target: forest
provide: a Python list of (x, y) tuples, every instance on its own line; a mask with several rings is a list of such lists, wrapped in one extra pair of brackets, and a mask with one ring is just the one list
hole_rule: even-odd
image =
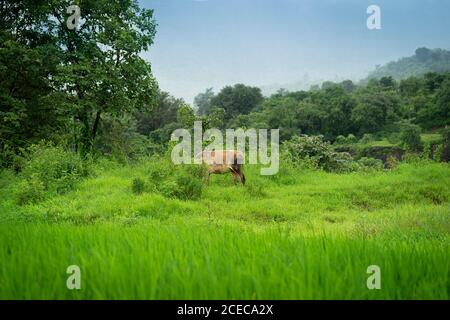
[[(450, 299), (450, 209), (450, 82), (449, 51), (419, 47), (413, 56), (379, 67), (361, 81), (325, 82), (302, 91), (281, 90), (265, 97), (259, 87), (239, 83), (198, 93), (192, 105), (160, 89), (150, 63), (140, 55), (153, 46), (158, 26), (152, 9), (143, 9), (137, 1), (82, 1), (83, 22), (75, 31), (67, 27), (69, 1), (0, 0), (0, 299)], [(195, 121), (202, 121), (203, 129), (280, 129), (280, 172), (275, 176), (259, 176), (259, 165), (246, 165), (247, 185), (234, 186), (229, 175), (213, 176), (211, 185), (206, 185), (204, 166), (174, 165), (170, 160), (172, 131), (179, 128), (192, 129)], [(382, 267), (382, 290), (367, 290), (367, 267), (374, 264)], [(67, 266), (80, 265), (82, 276), (82, 290), (66, 289)]]

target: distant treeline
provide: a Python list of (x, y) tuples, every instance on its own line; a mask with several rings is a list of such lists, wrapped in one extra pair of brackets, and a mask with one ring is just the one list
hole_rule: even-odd
[(385, 130), (389, 131), (396, 130), (396, 126), (406, 122), (418, 125), (425, 129), (442, 127), (450, 124), (450, 73), (428, 73), (421, 78), (411, 77), (397, 82), (391, 77), (384, 77), (379, 80), (371, 79), (367, 85), (356, 85), (349, 80), (340, 83), (324, 82), (320, 88), (313, 88), (308, 91), (289, 92), (282, 90), (267, 98), (262, 97), (258, 88), (237, 85), (223, 88), (216, 96), (210, 89), (194, 98), (200, 115), (215, 116), (222, 114), (222, 127), (265, 128), (280, 128), (281, 138), (285, 140), (297, 134), (324, 135), (326, 139), (333, 140), (340, 135), (354, 134), (360, 136), (366, 133), (377, 133)]

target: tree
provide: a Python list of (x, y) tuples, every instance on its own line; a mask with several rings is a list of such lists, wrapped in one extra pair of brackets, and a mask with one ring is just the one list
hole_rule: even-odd
[(135, 117), (138, 122), (137, 128), (138, 132), (144, 135), (148, 136), (151, 132), (163, 127), (169, 123), (173, 123), (177, 121), (177, 113), (178, 109), (182, 107), (185, 103), (183, 99), (179, 99), (172, 96), (166, 92), (160, 91), (157, 95), (155, 104), (135, 113)]
[(140, 52), (148, 49), (152, 43), (156, 30), (156, 25), (153, 19), (153, 11), (140, 8), (136, 0), (130, 0), (117, 2), (104, 0), (84, 2), (81, 9), (85, 22), (76, 30), (69, 30), (66, 25), (66, 9), (71, 1), (54, 0), (50, 2), (52, 10), (48, 18), (47, 28), (51, 30), (56, 39), (61, 52), (61, 66), (58, 73), (55, 77), (55, 85), (59, 92), (66, 94), (66, 104), (70, 109), (76, 123), (81, 126), (81, 134), (80, 141), (84, 152), (90, 151), (97, 134), (102, 115), (118, 117), (141, 108), (148, 104), (156, 95), (157, 84), (152, 75), (150, 65), (139, 56)]
[(404, 146), (408, 149), (413, 151), (417, 151), (421, 149), (422, 145), (421, 136), (420, 137), (421, 132), (421, 128), (419, 126), (407, 123), (403, 124), (402, 125), (402, 129), (400, 133), (400, 140)]
[(225, 118), (227, 121), (240, 114), (247, 114), (251, 111), (256, 109), (261, 103), (263, 99), (260, 88), (254, 87), (246, 86), (242, 84), (237, 84), (233, 86), (227, 86), (222, 89), (218, 94), (211, 99), (211, 105), (214, 107), (218, 107), (224, 109), (226, 113)]
[(177, 110), (177, 122), (181, 124), (185, 129), (193, 128), (194, 124), (194, 122), (196, 119), (194, 111), (189, 105), (186, 104), (182, 106)]
[(431, 50), (427, 48), (424, 47), (416, 49), (415, 54), (418, 60), (422, 62), (428, 61), (432, 56), (432, 50)]
[[(35, 1), (27, 0), (0, 1), (0, 24), (1, 28), (0, 67), (2, 74), (0, 81), (0, 94), (2, 98), (2, 118), (8, 122), (5, 128), (11, 133), (22, 135), (21, 139), (27, 140), (30, 136), (45, 137), (41, 129), (50, 123), (52, 135), (56, 133), (60, 118), (64, 119), (64, 126), (72, 129), (75, 136), (76, 146), (80, 145), (85, 153), (91, 150), (98, 131), (102, 116), (119, 117), (150, 105), (156, 94), (157, 85), (152, 75), (150, 65), (139, 56), (140, 52), (148, 49), (153, 42), (156, 29), (152, 10), (140, 9), (137, 0), (111, 1), (103, 0), (82, 2), (81, 10), (84, 23), (74, 30), (67, 28), (67, 6), (74, 4), (68, 0)], [(10, 134), (2, 132), (2, 139), (11, 139)], [(20, 130), (27, 130), (28, 134), (22, 134)]]
[(198, 116), (199, 115), (205, 115), (209, 114), (210, 111), (212, 106), (211, 105), (211, 100), (214, 96), (214, 93), (212, 88), (208, 88), (204, 93), (199, 93), (194, 99), (194, 106), (196, 107)]
[(0, 1), (0, 155), (0, 165), (10, 165), (11, 158), (7, 155), (14, 155), (20, 147), (24, 147), (31, 142), (37, 142), (41, 139), (49, 139), (54, 137), (55, 128), (63, 126), (64, 119), (61, 109), (53, 106), (55, 100), (50, 98), (53, 89), (50, 79), (56, 73), (59, 60), (57, 48), (47, 30), (40, 28), (45, 21), (42, 16), (42, 7), (30, 1)]

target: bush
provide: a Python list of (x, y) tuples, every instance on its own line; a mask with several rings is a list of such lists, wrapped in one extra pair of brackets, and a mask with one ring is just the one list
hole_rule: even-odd
[(61, 193), (65, 192), (71, 189), (76, 182), (90, 174), (91, 167), (89, 161), (83, 159), (78, 153), (66, 151), (61, 147), (46, 143), (39, 144), (30, 146), (23, 155), (23, 166), (21, 176), (30, 183), (34, 180), (39, 180), (46, 191)]
[(364, 134), (362, 138), (361, 138), (359, 142), (363, 144), (366, 144), (373, 141), (374, 139), (372, 134)]
[(295, 136), (288, 141), (284, 142), (282, 147), (283, 157), (289, 159), (292, 163), (297, 164), (301, 163), (305, 161), (312, 164), (316, 167), (324, 167), (325, 165), (330, 159), (334, 151), (332, 149), (329, 143), (323, 141), (322, 136), (309, 136), (304, 135), (300, 136)]
[(144, 181), (140, 178), (134, 178), (132, 182), (132, 191), (133, 193), (138, 195), (143, 193), (145, 190), (145, 181)]
[(372, 158), (368, 157), (363, 157), (357, 161), (361, 168), (367, 170), (381, 170), (383, 167), (383, 162), (379, 159)]
[(346, 139), (346, 141), (348, 144), (357, 143), (358, 141), (355, 135), (351, 134), (349, 134)]
[(336, 137), (335, 143), (338, 144), (343, 145), (341, 144), (346, 144), (347, 140), (346, 139), (343, 135), (340, 135)]
[(35, 203), (41, 201), (44, 197), (45, 190), (43, 182), (35, 175), (33, 175), (27, 180), (22, 180), (18, 186), (18, 190), (16, 195), (18, 204), (23, 205), (31, 203)]
[(388, 157), (386, 161), (386, 168), (391, 169), (395, 169), (393, 168), (397, 167), (398, 163), (398, 159), (395, 157), (391, 155), (389, 156)]
[(182, 165), (176, 166), (166, 159), (162, 158), (160, 159), (154, 159), (150, 170), (149, 181), (151, 190), (167, 197), (172, 197), (184, 200), (196, 200), (200, 198), (203, 192), (204, 186), (204, 181), (206, 177), (206, 167), (202, 165)]
[(284, 159), (288, 159), (291, 163), (295, 164), (299, 167), (303, 168), (307, 167), (312, 168), (321, 168), (327, 171), (340, 172), (350, 172), (356, 170), (357, 168), (350, 154), (345, 152), (335, 152), (329, 143), (323, 141), (322, 136), (294, 136), (292, 139), (284, 143), (282, 147), (282, 155)]
[(422, 154), (422, 158), (425, 159), (430, 159), (431, 157), (431, 149), (432, 151), (431, 144), (429, 143), (425, 143), (423, 149)]
[(438, 146), (437, 144), (434, 154), (434, 160), (438, 162), (442, 161), (442, 155), (444, 150), (444, 146), (443, 144), (439, 144)]
[(421, 128), (419, 126), (411, 124), (406, 124), (403, 128), (400, 133), (399, 137), (401, 142), (408, 150), (413, 151), (417, 151), (421, 149), (422, 148), (421, 135), (420, 137), (421, 132)]
[(196, 200), (200, 198), (202, 194), (204, 186), (204, 182), (196, 176), (192, 175), (187, 171), (183, 170), (184, 171), (177, 175), (176, 180), (176, 184), (177, 188), (174, 190), (173, 195), (177, 198), (184, 200)]

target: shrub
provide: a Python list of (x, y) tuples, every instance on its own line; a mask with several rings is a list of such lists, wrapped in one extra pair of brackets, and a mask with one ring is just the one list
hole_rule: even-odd
[(408, 125), (404, 125), (400, 133), (399, 137), (401, 142), (408, 150), (413, 151), (417, 151), (421, 149), (422, 145), (421, 138), (420, 133), (421, 135), (421, 129), (419, 126), (411, 124), (406, 124)]
[(431, 147), (430, 143), (425, 143), (423, 149), (422, 154), (422, 158), (425, 159), (430, 159), (431, 153)]
[(40, 143), (40, 144), (30, 146), (23, 155), (23, 166), (21, 174), (24, 179), (30, 182), (33, 179), (38, 180), (42, 183), (45, 190), (53, 192), (62, 193), (70, 190), (77, 181), (90, 174), (91, 167), (89, 161), (82, 158), (78, 153), (66, 151), (61, 147), (46, 143)]
[(36, 175), (32, 175), (28, 180), (22, 180), (18, 186), (18, 190), (16, 195), (18, 204), (23, 205), (31, 203), (35, 203), (41, 201), (44, 197), (45, 188), (43, 183)]
[(284, 143), (282, 147), (283, 158), (288, 159), (294, 164), (302, 168), (307, 167), (322, 168), (327, 171), (342, 172), (350, 172), (356, 170), (357, 168), (350, 154), (345, 152), (335, 152), (328, 142), (323, 141), (322, 136), (294, 136), (292, 139)]
[(364, 134), (362, 138), (361, 138), (359, 142), (363, 144), (366, 144), (374, 140), (374, 139), (372, 134)]
[(304, 161), (310, 162), (317, 167), (323, 167), (330, 159), (333, 151), (329, 143), (323, 141), (322, 136), (308, 136), (304, 135), (302, 136), (294, 136), (291, 140), (284, 142), (282, 147), (283, 157), (290, 159), (294, 163), (300, 163)]
[(373, 158), (368, 157), (364, 157), (360, 159), (359, 158), (358, 163), (362, 169), (377, 170), (381, 170), (383, 167), (383, 163), (381, 160)]
[(134, 178), (132, 182), (132, 191), (133, 193), (139, 195), (137, 194), (142, 194), (145, 190), (145, 181), (144, 181), (140, 178)]
[(357, 143), (358, 141), (355, 135), (351, 134), (349, 134), (346, 139), (346, 141), (348, 144)]
[(202, 194), (204, 186), (204, 182), (200, 179), (190, 174), (186, 171), (185, 171), (177, 175), (176, 180), (176, 185), (177, 187), (173, 193), (174, 196), (180, 199), (185, 200), (196, 200), (200, 198)]
[(342, 135), (340, 135), (336, 137), (335, 143), (338, 144), (346, 144), (346, 142), (347, 142), (345, 137)]
[(347, 173), (359, 170), (358, 164), (355, 162), (350, 154), (346, 152), (333, 152), (329, 160), (325, 163), (323, 168), (327, 171), (332, 172), (343, 173)]
[(398, 163), (398, 159), (394, 156), (391, 155), (387, 157), (386, 164), (386, 168), (391, 169), (395, 168), (396, 166), (397, 168)]
[(444, 146), (443, 144), (439, 144), (438, 146), (437, 144), (434, 154), (434, 160), (438, 162), (440, 162), (442, 159), (442, 155), (444, 150)]
[(182, 165), (176, 166), (166, 159), (163, 158), (152, 161), (149, 178), (150, 187), (152, 191), (157, 192), (167, 197), (172, 197), (184, 200), (196, 200), (200, 198), (203, 192), (204, 186), (204, 180), (206, 176), (206, 167), (201, 165)]

